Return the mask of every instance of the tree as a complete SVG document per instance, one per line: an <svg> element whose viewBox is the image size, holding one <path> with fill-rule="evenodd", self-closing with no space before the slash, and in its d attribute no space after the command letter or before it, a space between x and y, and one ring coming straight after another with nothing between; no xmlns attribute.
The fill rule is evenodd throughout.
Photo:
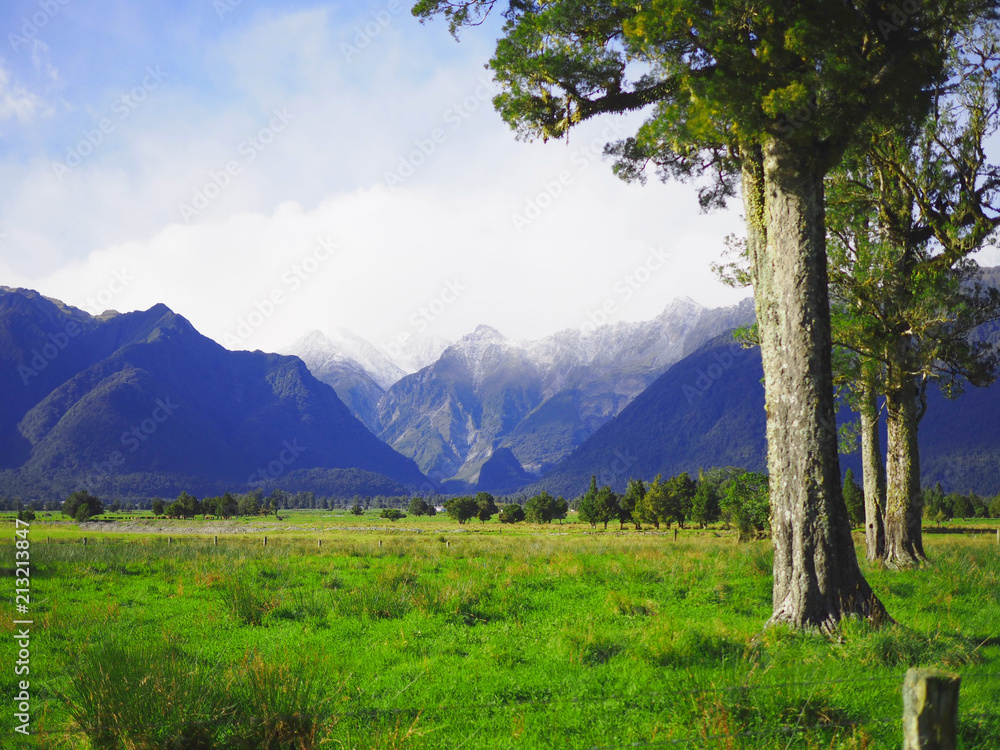
<svg viewBox="0 0 1000 750"><path fill-rule="evenodd" d="M610 486L604 485L598 491L594 505L594 518L596 522L603 524L603 527L606 531L608 523L619 515L619 510L618 495L614 493Z"/></svg>
<svg viewBox="0 0 1000 750"><path fill-rule="evenodd" d="M94 516L101 514L104 509L102 501L98 498L85 490L80 490L71 494L63 504L62 509L62 513L78 521L85 521Z"/></svg>
<svg viewBox="0 0 1000 750"><path fill-rule="evenodd" d="M552 520L555 509L555 499L548 492L544 491L529 499L524 508L524 516L527 522L539 524L548 523Z"/></svg>
<svg viewBox="0 0 1000 750"><path fill-rule="evenodd" d="M184 491L182 491L176 500L165 509L168 516L188 518L193 517L199 513L201 509L197 498Z"/></svg>
<svg viewBox="0 0 1000 750"><path fill-rule="evenodd" d="M995 518L1000 518L1000 493L994 498L993 498L988 507L989 511L990 517Z"/></svg>
<svg viewBox="0 0 1000 750"><path fill-rule="evenodd" d="M599 521L598 515L597 502L598 489L596 482L596 476L592 476L590 486L587 492L578 500L577 507L578 517L582 522L589 523L593 529Z"/></svg>
<svg viewBox="0 0 1000 750"><path fill-rule="evenodd" d="M31 522L35 520L36 517L34 509L28 508L27 509L19 510L17 513L17 519L26 522Z"/></svg>
<svg viewBox="0 0 1000 750"><path fill-rule="evenodd" d="M477 505L476 515L483 524L490 519L500 511L496 504L493 495L484 491L478 493L475 497L476 507Z"/></svg>
<svg viewBox="0 0 1000 750"><path fill-rule="evenodd" d="M569 509L569 504L567 500L561 496L558 496L552 505L552 520L559 520L560 522L567 517Z"/></svg>
<svg viewBox="0 0 1000 750"><path fill-rule="evenodd" d="M866 508L865 503L864 493L860 485L855 481L853 471L849 468L845 475L843 486L844 498L850 520L853 526L857 526L865 524L865 512Z"/></svg>
<svg viewBox="0 0 1000 750"><path fill-rule="evenodd" d="M444 507L449 516L453 518L462 524L478 514L479 508L477 501L471 497L455 497L448 500L444 503Z"/></svg>
<svg viewBox="0 0 1000 750"><path fill-rule="evenodd" d="M155 498L152 500L151 507L152 513L156 516L162 516L164 513L164 501L159 498Z"/></svg>
<svg viewBox="0 0 1000 750"><path fill-rule="evenodd" d="M241 496L238 501L238 508L237 512L239 516L255 516L259 515L260 509L260 496L258 492L251 492Z"/></svg>
<svg viewBox="0 0 1000 750"><path fill-rule="evenodd" d="M232 494L228 492L222 496L220 503L217 506L217 514L225 518L229 518L237 515L240 511L240 501Z"/></svg>
<svg viewBox="0 0 1000 750"><path fill-rule="evenodd" d="M354 504L350 510L351 514L355 516L360 516L364 515L364 510L361 506L357 499Z"/></svg>
<svg viewBox="0 0 1000 750"><path fill-rule="evenodd" d="M641 479L633 479L628 482L625 493L620 499L620 507L623 514L627 513L629 518L634 524L636 530L641 530L641 525L640 520L636 510L637 505L642 499L646 492L645 486Z"/></svg>
<svg viewBox="0 0 1000 750"><path fill-rule="evenodd" d="M714 482L708 481L703 477L699 480L692 503L691 518L698 523L700 528L706 528L707 524L718 520L720 513L720 496L718 487Z"/></svg>
<svg viewBox="0 0 1000 750"><path fill-rule="evenodd" d="M687 517L691 513L692 504L696 489L696 485L686 472L668 479L665 486L667 505L667 510L669 517L676 521L680 527L684 529L684 524Z"/></svg>
<svg viewBox="0 0 1000 750"><path fill-rule="evenodd" d="M636 511L641 522L652 525L658 530L661 522L665 522L669 525L671 516L669 512L666 487L661 475L657 475L654 481L650 483L641 499L637 502Z"/></svg>
<svg viewBox="0 0 1000 750"><path fill-rule="evenodd" d="M738 541L746 541L762 533L769 525L770 510L769 497L769 481L767 476L754 472L747 472L735 478L727 485L721 505L723 510L731 519L738 531Z"/></svg>
<svg viewBox="0 0 1000 750"><path fill-rule="evenodd" d="M823 179L862 132L879 122L904 128L928 108L926 92L940 81L946 49L958 27L977 23L994 4L977 0L927 0L893 24L880 3L709 2L704 0L623 3L612 0L510 1L502 11L505 22L490 67L502 90L493 103L520 138L559 138L575 125L604 114L653 110L636 134L609 147L619 176L641 181L649 164L665 179L710 173L713 182L700 190L703 207L720 206L742 186L765 379L769 471L777 522L774 529L775 565L772 623L831 628L846 614L882 620L886 612L859 571L841 491L831 370ZM453 30L481 23L497 0L419 0L412 10L421 20L443 14Z"/></svg>
<svg viewBox="0 0 1000 750"><path fill-rule="evenodd" d="M276 488L270 493L268 505L270 510L276 514L278 510L289 508L292 497L292 493Z"/></svg>
<svg viewBox="0 0 1000 750"><path fill-rule="evenodd" d="M835 341L856 355L845 376L857 393L861 413L866 496L876 497L881 489L877 459L878 421L874 398L884 393L888 436L885 488L884 539L877 528L867 528L868 557L881 558L891 567L914 566L926 559L921 539L918 425L926 409L926 389L932 380L942 380L945 395L959 395L962 381L980 386L992 383L998 358L984 342L973 343L969 335L982 324L1000 317L1000 292L978 285L979 267L967 258L992 236L1000 220L995 214L1000 191L1000 166L988 163L986 145L1000 129L997 71L997 29L983 25L964 35L949 63L950 85L936 95L931 113L912 130L878 128L848 156L829 181L830 272ZM869 523L878 523L878 514L869 514Z"/></svg>
<svg viewBox="0 0 1000 750"><path fill-rule="evenodd" d="M524 521L526 516L524 509L518 503L511 503L502 507L500 511L498 520L502 523L510 524Z"/></svg>
<svg viewBox="0 0 1000 750"><path fill-rule="evenodd" d="M408 513L415 516L428 515L433 515L434 508L426 502L427 501L418 495L412 498L408 506Z"/></svg>
<svg viewBox="0 0 1000 750"><path fill-rule="evenodd" d="M385 508L380 512L380 517L393 521L399 520L406 517L406 514L397 508Z"/></svg>

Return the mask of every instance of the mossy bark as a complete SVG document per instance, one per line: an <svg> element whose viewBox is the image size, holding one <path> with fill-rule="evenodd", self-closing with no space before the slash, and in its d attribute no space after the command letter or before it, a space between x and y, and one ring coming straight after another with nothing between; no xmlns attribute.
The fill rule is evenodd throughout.
<svg viewBox="0 0 1000 750"><path fill-rule="evenodd" d="M900 568L917 566L927 559L922 546L922 532L921 528L922 506L920 486L919 453L917 442L918 410L917 385L913 377L904 377L901 382L886 395L887 415L887 455L886 466L887 490L885 524L885 564L891 567Z"/></svg>
<svg viewBox="0 0 1000 750"><path fill-rule="evenodd" d="M775 140L744 156L743 184L748 226L748 243L764 367L772 534L774 549L773 613L769 624L785 623L795 627L832 629L842 617L856 614L880 622L888 616L859 569L842 492L832 383L830 317L827 290L823 170L809 149Z"/></svg>
<svg viewBox="0 0 1000 750"><path fill-rule="evenodd" d="M885 535L884 512L886 497L886 482L879 435L879 413L875 385L869 377L862 381L859 394L860 406L861 443L865 516L865 530L867 559L873 561L881 559L885 553Z"/></svg>

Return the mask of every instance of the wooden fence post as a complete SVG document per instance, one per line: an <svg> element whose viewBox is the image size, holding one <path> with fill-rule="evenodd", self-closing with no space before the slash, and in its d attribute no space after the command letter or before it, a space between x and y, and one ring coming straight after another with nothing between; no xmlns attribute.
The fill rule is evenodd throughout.
<svg viewBox="0 0 1000 750"><path fill-rule="evenodd" d="M906 673L903 688L904 715L903 719L904 739L903 750L955 750L957 743L957 712L960 683L961 679L959 675L935 669L910 668Z"/></svg>
<svg viewBox="0 0 1000 750"><path fill-rule="evenodd" d="M263 538L263 546L266 547L267 545L267 538L265 535Z"/></svg>
<svg viewBox="0 0 1000 750"><path fill-rule="evenodd" d="M83 546L87 546L87 538L85 537L83 537Z"/></svg>

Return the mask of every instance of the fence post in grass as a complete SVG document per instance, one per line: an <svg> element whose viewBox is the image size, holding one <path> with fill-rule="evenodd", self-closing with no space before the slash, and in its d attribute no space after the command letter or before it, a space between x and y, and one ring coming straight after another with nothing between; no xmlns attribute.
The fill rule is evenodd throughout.
<svg viewBox="0 0 1000 750"><path fill-rule="evenodd" d="M87 546L87 538L85 537L83 537L83 546Z"/></svg>
<svg viewBox="0 0 1000 750"><path fill-rule="evenodd" d="M378 547L381 548L382 546L382 540L378 540Z"/></svg>
<svg viewBox="0 0 1000 750"><path fill-rule="evenodd" d="M955 750L957 743L957 712L960 683L961 679L959 675L935 669L910 668L906 673L903 688L904 715L903 719L904 739L903 750Z"/></svg>
<svg viewBox="0 0 1000 750"><path fill-rule="evenodd" d="M263 546L266 547L267 545L267 538L265 535L263 538Z"/></svg>
<svg viewBox="0 0 1000 750"><path fill-rule="evenodd" d="M321 549L322 545L322 541L323 540L319 539L317 541L317 548L320 549Z"/></svg>
<svg viewBox="0 0 1000 750"><path fill-rule="evenodd" d="M999 546L1000 544L1000 527L998 527L996 531L997 542Z"/></svg>
<svg viewBox="0 0 1000 750"><path fill-rule="evenodd" d="M214 539L213 546L218 546L218 537L217 535L212 538Z"/></svg>
<svg viewBox="0 0 1000 750"><path fill-rule="evenodd" d="M172 537L169 537L168 535L168 545L171 545L172 543Z"/></svg>

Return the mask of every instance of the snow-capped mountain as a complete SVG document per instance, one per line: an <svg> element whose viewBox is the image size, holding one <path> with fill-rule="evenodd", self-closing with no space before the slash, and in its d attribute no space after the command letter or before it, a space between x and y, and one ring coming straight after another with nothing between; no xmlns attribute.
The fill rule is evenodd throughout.
<svg viewBox="0 0 1000 750"><path fill-rule="evenodd" d="M537 475L565 456L629 403L670 366L703 345L709 338L753 320L753 302L749 299L731 308L707 309L688 299L673 301L655 320L636 323L622 322L585 333L569 329L537 341L516 342L485 324L446 349L435 363L396 382L383 396L376 411L382 438L400 452L413 458L425 473L439 481L453 478L469 485L477 480L480 467L499 448L509 448L525 470Z"/></svg>
<svg viewBox="0 0 1000 750"><path fill-rule="evenodd" d="M348 360L361 367L383 391L409 372L399 367L383 352L365 339L342 327L335 327L324 331L314 330L299 339L281 353L298 355L316 375L316 369L333 368Z"/></svg>

